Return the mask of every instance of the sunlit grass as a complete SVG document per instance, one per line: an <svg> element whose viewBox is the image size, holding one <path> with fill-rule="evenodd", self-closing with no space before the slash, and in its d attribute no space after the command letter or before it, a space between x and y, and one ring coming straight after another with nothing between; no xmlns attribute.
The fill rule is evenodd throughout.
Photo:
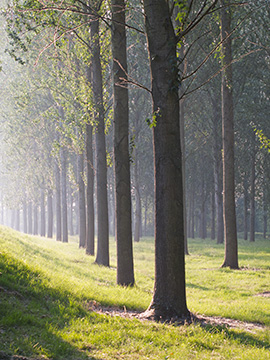
<svg viewBox="0 0 270 360"><path fill-rule="evenodd" d="M59 360L98 359L263 359L269 359L270 339L269 327L252 333L242 330L235 330L212 326L202 327L195 325L178 327L126 319L91 312L88 305L94 300L102 306L110 306L144 311L150 303L154 279L154 248L153 239L148 238L134 244L136 283L135 288L123 288L116 285L116 252L114 239L110 240L111 268L105 268L94 264L94 257L86 256L84 250L78 248L77 238L73 238L66 244L43 238L24 235L0 226L0 349L5 353ZM221 269L224 248L212 241L197 239L189 242L190 255L186 260L188 308L195 313L227 317L270 325L270 302L268 298L256 295L270 290L269 241L260 241L253 244L241 240L239 246L239 263L242 269L236 270Z"/></svg>

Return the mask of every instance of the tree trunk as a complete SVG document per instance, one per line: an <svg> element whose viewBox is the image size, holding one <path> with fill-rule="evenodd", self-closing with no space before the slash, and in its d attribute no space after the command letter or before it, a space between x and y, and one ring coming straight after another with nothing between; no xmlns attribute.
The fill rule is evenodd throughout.
<svg viewBox="0 0 270 360"><path fill-rule="evenodd" d="M96 142L96 174L97 208L97 254L95 262L100 265L109 266L109 235L108 212L107 183L107 162L105 136L104 116L103 97L103 89L102 72L100 58L99 29L99 19L91 21L91 32L92 54L92 85L94 102L96 126L96 134L95 138Z"/></svg>
<svg viewBox="0 0 270 360"><path fill-rule="evenodd" d="M60 179L60 170L57 162L56 161L55 167L56 187L56 239L57 241L61 241L62 237L62 227L61 204L61 198Z"/></svg>
<svg viewBox="0 0 270 360"><path fill-rule="evenodd" d="M16 210L16 214L15 229L18 231L20 231L20 209L18 209Z"/></svg>
<svg viewBox="0 0 270 360"><path fill-rule="evenodd" d="M34 210L34 224L33 231L33 235L38 235L38 207L35 203Z"/></svg>
<svg viewBox="0 0 270 360"><path fill-rule="evenodd" d="M222 5L224 6L221 11L221 40L223 41L222 45L223 65L225 67L222 72L222 124L223 146L223 172L224 216L225 238L225 255L223 267L229 267L233 269L238 269L238 255L237 234L236 223L235 200L235 186L234 163L234 126L233 103L232 65L231 38L224 40L230 32L230 27L231 17L229 5L230 1L222 0Z"/></svg>
<svg viewBox="0 0 270 360"><path fill-rule="evenodd" d="M27 216L27 204L25 201L23 204L23 225L24 233L28 233L28 228L27 223L28 225Z"/></svg>
<svg viewBox="0 0 270 360"><path fill-rule="evenodd" d="M267 200L266 196L267 188L267 183L265 179L265 173L264 175L264 181L263 204L263 238L266 239L267 229Z"/></svg>
<svg viewBox="0 0 270 360"><path fill-rule="evenodd" d="M180 102L180 117L179 115L180 123L180 140L181 144L182 160L182 167L183 191L184 195L183 199L184 203L183 205L184 213L184 227L185 251L185 255L189 255L188 251L187 232L187 224L186 203L186 183L185 178L186 174L185 157L185 129L184 108L184 102L183 98ZM184 52L183 54L183 58L184 56Z"/></svg>
<svg viewBox="0 0 270 360"><path fill-rule="evenodd" d="M32 203L33 202L29 201L28 206L28 234L33 234L33 228L32 224L33 226L32 215Z"/></svg>
<svg viewBox="0 0 270 360"><path fill-rule="evenodd" d="M86 244L86 216L85 195L85 187L83 175L84 173L84 155L79 153L78 158L78 178L79 192L78 196L79 202L79 247L85 248Z"/></svg>
<svg viewBox="0 0 270 360"><path fill-rule="evenodd" d="M211 239L214 240L215 240L215 219L216 221L215 216L216 212L215 201L215 193L216 192L212 191L211 196Z"/></svg>
<svg viewBox="0 0 270 360"><path fill-rule="evenodd" d="M247 180L248 179L244 178L244 183L243 188L244 186L244 225L243 223L244 229L244 240L247 240L248 238L248 199L248 187Z"/></svg>
<svg viewBox="0 0 270 360"><path fill-rule="evenodd" d="M134 239L135 243L140 241L141 233L141 224L142 220L141 211L141 205L140 186L139 182L138 165L138 152L135 148L134 173L134 177L135 197L135 211L134 232Z"/></svg>
<svg viewBox="0 0 270 360"><path fill-rule="evenodd" d="M150 60L153 103L153 114L155 122L154 130L155 195L155 284L153 297L147 313L156 319L171 319L176 317L187 318L189 314L186 303L185 277L184 212L184 199L182 175L182 160L180 138L178 89L179 85L176 52L176 39L170 17L167 1L144 0L144 6L149 55Z"/></svg>
<svg viewBox="0 0 270 360"><path fill-rule="evenodd" d="M94 210L94 178L93 157L93 153L92 134L93 130L92 125L88 124L86 126L86 149L87 171L87 228L86 233L87 231L86 238L86 254L94 255L95 251L95 233Z"/></svg>
<svg viewBox="0 0 270 360"><path fill-rule="evenodd" d="M250 181L251 185L250 189L250 242L254 242L255 240L255 171L256 159L255 138L255 134L254 130L252 135L251 156L251 174Z"/></svg>
<svg viewBox="0 0 270 360"><path fill-rule="evenodd" d="M70 203L69 210L69 221L68 223L70 236L73 236L74 234L73 217L74 210L73 207L73 197L71 185L69 183L69 200L70 198L69 205Z"/></svg>
<svg viewBox="0 0 270 360"><path fill-rule="evenodd" d="M129 150L129 124L128 101L128 90L127 85L123 79L126 79L127 67L126 44L125 17L125 4L124 0L112 0L112 44L113 62L114 84L114 158L115 180L116 219L117 262L117 283L121 285L134 285L134 279L133 250L131 217L132 219L131 206L130 175Z"/></svg>
<svg viewBox="0 0 270 360"><path fill-rule="evenodd" d="M223 197L222 190L223 192L222 186L222 159L221 138L218 130L219 118L220 114L218 104L218 98L215 96L211 98L212 102L213 114L213 127L214 149L214 175L215 197L216 207L217 229L217 244L224 244L224 232L223 211Z"/></svg>
<svg viewBox="0 0 270 360"><path fill-rule="evenodd" d="M48 220L47 236L48 238L52 238L53 236L53 194L51 189L49 189L48 192L47 206Z"/></svg>
<svg viewBox="0 0 270 360"><path fill-rule="evenodd" d="M62 148L60 151L61 155L61 187L62 215L62 241L66 243L68 242L68 224L67 203L67 196L66 175L66 154L65 149Z"/></svg>
<svg viewBox="0 0 270 360"><path fill-rule="evenodd" d="M44 190L41 190L41 215L40 230L40 234L41 236L45 236L46 234L46 223L45 206L45 195Z"/></svg>

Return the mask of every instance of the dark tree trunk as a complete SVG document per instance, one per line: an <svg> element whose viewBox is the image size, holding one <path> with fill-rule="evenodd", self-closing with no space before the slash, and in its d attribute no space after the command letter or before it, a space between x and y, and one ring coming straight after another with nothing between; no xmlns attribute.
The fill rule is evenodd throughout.
<svg viewBox="0 0 270 360"><path fill-rule="evenodd" d="M84 155L79 153L78 158L78 178L79 192L78 196L79 204L79 247L85 248L86 244L86 211L85 196L85 192L84 175L83 177L84 171Z"/></svg>
<svg viewBox="0 0 270 360"><path fill-rule="evenodd" d="M66 175L66 154L65 149L62 148L61 151L61 187L62 215L62 241L66 243L68 242L68 223L67 202L67 196Z"/></svg>
<svg viewBox="0 0 270 360"><path fill-rule="evenodd" d="M113 62L114 84L114 158L115 180L116 219L117 262L117 283L121 285L134 285L134 280L133 251L131 217L132 219L131 206L130 175L129 150L129 124L128 101L128 90L127 85L123 79L126 79L127 67L126 44L125 17L125 4L124 0L112 0L112 44Z"/></svg>
<svg viewBox="0 0 270 360"><path fill-rule="evenodd" d="M185 275L184 212L184 199L182 175L182 160L180 138L178 88L178 77L176 51L176 39L170 17L169 8L166 1L144 0L144 6L149 54L151 61L151 73L153 104L153 113L157 122L154 128L154 152L155 174L155 284L153 297L147 313L157 319L171 319L175 317L188 317L189 313L186 303Z"/></svg>
<svg viewBox="0 0 270 360"><path fill-rule="evenodd" d="M49 189L48 192L47 206L48 220L47 236L48 238L52 238L53 236L53 193L51 189Z"/></svg>
<svg viewBox="0 0 270 360"><path fill-rule="evenodd" d="M86 249L86 253L90 255L94 255L95 251L95 232L94 209L94 179L93 156L93 152L92 135L93 129L91 125L87 123L86 130L86 149L87 171L87 220Z"/></svg>
<svg viewBox="0 0 270 360"><path fill-rule="evenodd" d="M231 1L223 0L221 2L224 7L221 9L221 40L223 40L222 46L223 64L224 68L222 72L222 125L223 147L223 188L224 200L223 204L224 208L225 247L225 255L223 267L229 267L233 269L238 269L238 256L237 233L236 223L235 200L235 185L234 162L234 126L233 103L232 64L231 41L230 37L224 40L231 30L230 29L231 17L229 5Z"/></svg>
<svg viewBox="0 0 270 360"><path fill-rule="evenodd" d="M186 183L185 178L186 174L185 157L185 129L184 108L184 102L183 98L180 102L180 117L179 115L180 123L180 140L181 144L182 160L182 170L183 188L184 198L183 196L184 205L183 203L184 215L184 231L185 237L184 235L185 243L185 255L189 255L188 251L187 232L187 224L186 203ZM184 56L184 52L182 55Z"/></svg>
<svg viewBox="0 0 270 360"><path fill-rule="evenodd" d="M41 236L45 236L46 234L46 217L45 212L46 214L45 207L45 194L43 189L41 192L41 208L40 206L41 211L41 215L40 230L40 234Z"/></svg>
<svg viewBox="0 0 270 360"><path fill-rule="evenodd" d="M100 265L109 266L109 234L108 211L107 184L107 167L105 135L104 118L103 95L103 89L102 72L100 58L99 29L99 19L91 22L92 61L92 85L95 111L96 129L96 134L95 138L96 142L96 173L97 217L97 250L96 263Z"/></svg>
<svg viewBox="0 0 270 360"><path fill-rule="evenodd" d="M61 198L60 179L60 170L58 165L56 162L55 168L56 188L56 239L57 241L61 241L62 237L62 225L61 206Z"/></svg>

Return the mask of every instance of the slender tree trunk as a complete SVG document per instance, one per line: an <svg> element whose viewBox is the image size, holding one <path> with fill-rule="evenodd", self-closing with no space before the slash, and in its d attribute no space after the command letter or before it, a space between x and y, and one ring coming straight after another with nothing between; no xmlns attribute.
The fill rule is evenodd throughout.
<svg viewBox="0 0 270 360"><path fill-rule="evenodd" d="M255 132L253 131L252 141L251 156L251 176L250 181L251 185L250 190L251 188L250 195L250 242L254 242L255 240L255 172L256 158L255 139Z"/></svg>
<svg viewBox="0 0 270 360"><path fill-rule="evenodd" d="M47 205L48 221L47 236L48 238L52 238L53 236L53 193L51 189L49 189L48 192Z"/></svg>
<svg viewBox="0 0 270 360"><path fill-rule="evenodd" d="M267 229L267 204L266 191L267 184L265 179L264 177L264 182L263 199L263 238L266 239Z"/></svg>
<svg viewBox="0 0 270 360"><path fill-rule="evenodd" d="M221 34L223 62L224 69L222 72L222 124L223 146L223 183L224 205L224 216L225 238L225 257L223 267L227 266L233 269L238 269L238 255L237 234L236 223L235 200L235 186L234 163L234 126L233 103L232 65L231 38L224 40L230 32L230 27L231 17L229 5L231 1L223 0L221 2L224 7L221 9Z"/></svg>
<svg viewBox="0 0 270 360"><path fill-rule="evenodd" d="M107 167L105 135L103 98L103 89L102 72L100 58L99 29L99 19L91 22L91 32L92 54L92 85L95 111L96 129L96 134L95 138L96 142L96 173L97 207L97 250L96 263L100 265L109 266L109 234L108 211L107 182Z"/></svg>
<svg viewBox="0 0 270 360"><path fill-rule="evenodd" d="M131 206L130 175L129 150L129 124L128 101L128 90L127 85L123 79L126 79L127 67L126 42L125 19L125 4L124 0L112 0L112 44L113 62L114 84L114 152L115 186L116 212L116 228L117 250L117 283L121 285L134 285L134 277L133 253L132 234L132 228L131 221L132 217Z"/></svg>
<svg viewBox="0 0 270 360"><path fill-rule="evenodd" d="M40 234L41 236L45 236L46 234L46 217L45 212L46 214L45 207L45 194L43 188L41 191L41 215L40 230Z"/></svg>
<svg viewBox="0 0 270 360"><path fill-rule="evenodd" d="M33 223L32 219L33 221L32 216L32 203L33 202L29 201L28 206L28 234L33 234Z"/></svg>
<svg viewBox="0 0 270 360"><path fill-rule="evenodd" d="M28 229L27 224L28 224L27 217L27 204L25 201L23 204L23 228L24 233L28 233Z"/></svg>
<svg viewBox="0 0 270 360"><path fill-rule="evenodd" d="M135 197L135 211L134 232L134 239L135 243L140 241L141 233L141 224L142 220L141 211L141 204L140 187L138 169L138 152L136 148L135 149L134 154L135 152L134 169L134 177Z"/></svg>
<svg viewBox="0 0 270 360"><path fill-rule="evenodd" d="M61 202L60 175L60 170L58 164L56 163L55 167L56 187L56 239L57 241L61 241L62 239L62 225L61 206Z"/></svg>
<svg viewBox="0 0 270 360"><path fill-rule="evenodd" d="M244 178L244 225L244 240L247 240L248 238L248 187L246 178Z"/></svg>
<svg viewBox="0 0 270 360"><path fill-rule="evenodd" d="M215 197L216 207L217 229L217 244L224 244L224 232L223 211L223 196L222 191L223 193L222 176L222 159L221 138L218 130L219 118L220 114L218 104L218 99L215 95L212 99L213 117L213 127L214 149L214 175Z"/></svg>
<svg viewBox="0 0 270 360"><path fill-rule="evenodd" d="M185 276L185 262L184 257L185 253L184 214L184 200L182 172L182 159L180 139L179 112L178 89L178 78L175 34L171 23L168 3L163 1L144 0L144 7L149 55L150 60L153 103L153 111L156 121L156 125L153 129L154 135L155 192L155 284L153 297L147 313L156 319L171 319L175 317L187 318L189 314L186 303Z"/></svg>
<svg viewBox="0 0 270 360"><path fill-rule="evenodd" d="M69 200L70 205L69 210L69 220L68 224L69 226L69 230L70 236L73 236L74 234L73 217L74 210L73 207L73 197L71 185L69 183L69 196L70 202Z"/></svg>
<svg viewBox="0 0 270 360"><path fill-rule="evenodd" d="M85 248L86 244L86 214L85 193L85 187L83 175L84 173L84 155L79 153L78 158L78 174L79 194L78 193L79 201L79 247Z"/></svg>
<svg viewBox="0 0 270 360"><path fill-rule="evenodd" d="M16 210L16 214L15 229L18 231L20 231L20 209L18 209Z"/></svg>
<svg viewBox="0 0 270 360"><path fill-rule="evenodd" d="M216 192L212 191L211 196L211 239L214 240L215 238L215 222L216 224L215 219L216 221L215 217L216 213L215 200L215 193Z"/></svg>
<svg viewBox="0 0 270 360"><path fill-rule="evenodd" d="M95 255L95 236L94 201L94 179L93 156L93 152L92 135L93 129L91 125L87 123L86 130L86 149L87 171L87 224L86 247L86 253L90 255Z"/></svg>
<svg viewBox="0 0 270 360"><path fill-rule="evenodd" d="M67 241L68 243L68 224L67 203L67 195L66 176L66 154L65 149L62 148L60 152L61 154L61 187L62 215L62 241L66 243Z"/></svg>
<svg viewBox="0 0 270 360"><path fill-rule="evenodd" d="M38 235L38 205L35 204L34 207L34 220L33 235Z"/></svg>

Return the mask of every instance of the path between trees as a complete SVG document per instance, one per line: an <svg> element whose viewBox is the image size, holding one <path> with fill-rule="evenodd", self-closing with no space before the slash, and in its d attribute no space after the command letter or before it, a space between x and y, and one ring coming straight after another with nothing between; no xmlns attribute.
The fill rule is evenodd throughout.
<svg viewBox="0 0 270 360"><path fill-rule="evenodd" d="M191 314L191 320L188 322L182 319L175 319L169 323L181 324L188 323L199 324L202 326L212 325L213 326L219 326L227 328L236 328L244 330L248 332L252 332L265 329L267 326L257 323L245 322L238 320L216 316L208 316L196 314ZM103 307L95 301L92 301L87 304L87 308L89 311L93 311L100 314L108 315L113 317L118 316L131 319L136 318L142 321L151 321L155 320L151 317L151 313L132 310L128 310L124 307L125 308L111 307ZM270 297L270 291L264 292L265 293L257 294L257 296Z"/></svg>

